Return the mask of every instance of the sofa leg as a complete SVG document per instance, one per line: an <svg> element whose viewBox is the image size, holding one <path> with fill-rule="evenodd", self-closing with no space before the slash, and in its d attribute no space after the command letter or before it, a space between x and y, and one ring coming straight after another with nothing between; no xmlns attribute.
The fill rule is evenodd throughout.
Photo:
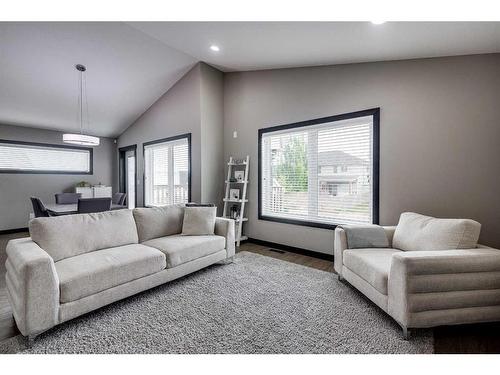
<svg viewBox="0 0 500 375"><path fill-rule="evenodd" d="M410 334L410 329L409 331L407 327L402 327L403 333L403 339L405 340L409 340Z"/></svg>
<svg viewBox="0 0 500 375"><path fill-rule="evenodd" d="M341 276L343 275L338 274L338 281L342 281L345 279Z"/></svg>
<svg viewBox="0 0 500 375"><path fill-rule="evenodd" d="M230 256L232 257L226 258L226 259L222 261L222 263L227 265L228 264L234 263L234 256Z"/></svg>
<svg viewBox="0 0 500 375"><path fill-rule="evenodd" d="M38 335L29 335L27 336L23 336L26 348L32 348L34 342L37 336Z"/></svg>

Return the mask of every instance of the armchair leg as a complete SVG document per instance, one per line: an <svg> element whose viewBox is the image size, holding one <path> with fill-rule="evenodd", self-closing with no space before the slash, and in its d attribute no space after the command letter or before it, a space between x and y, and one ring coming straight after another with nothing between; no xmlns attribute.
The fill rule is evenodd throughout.
<svg viewBox="0 0 500 375"><path fill-rule="evenodd" d="M339 281L343 281L344 279L339 273L337 276Z"/></svg>
<svg viewBox="0 0 500 375"><path fill-rule="evenodd" d="M221 261L221 263L226 265L229 264L234 263L234 256L232 256L230 257L225 259Z"/></svg>

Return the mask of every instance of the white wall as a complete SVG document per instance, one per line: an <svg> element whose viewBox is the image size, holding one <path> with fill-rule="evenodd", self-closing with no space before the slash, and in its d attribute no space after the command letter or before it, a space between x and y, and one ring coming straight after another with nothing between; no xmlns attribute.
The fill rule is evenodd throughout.
<svg viewBox="0 0 500 375"><path fill-rule="evenodd" d="M116 146L110 138L101 138L99 147L93 147L93 175L43 174L12 174L0 173L0 231L27 227L30 212L32 212L32 207L29 197L34 196L39 197L44 203L55 203L54 193L72 192L75 184L81 181L86 181L92 184L112 185L118 179L115 175L117 170L115 158ZM0 139L53 144L62 144L62 132L9 125L0 125ZM112 190L116 192L116 184Z"/></svg>
<svg viewBox="0 0 500 375"><path fill-rule="evenodd" d="M225 74L224 99L224 149L226 157L250 155L251 159L247 232L250 237L331 254L333 253L333 231L257 220L257 145L258 129L283 124L377 107L381 107L380 180L380 224L396 224L401 212L412 211L443 217L469 217L483 223L481 241L489 245L500 246L500 176L498 172L500 159L500 127L499 123L500 103L500 54L302 68L232 73ZM233 130L238 130L238 139L232 139Z"/></svg>

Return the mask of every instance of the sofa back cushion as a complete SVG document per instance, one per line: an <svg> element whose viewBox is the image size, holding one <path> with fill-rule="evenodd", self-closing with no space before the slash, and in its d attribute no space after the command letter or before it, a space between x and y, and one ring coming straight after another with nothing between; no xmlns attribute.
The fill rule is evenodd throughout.
<svg viewBox="0 0 500 375"><path fill-rule="evenodd" d="M152 239L181 233L182 229L184 214L184 205L173 205L160 207L140 208L133 209L133 214L135 219L139 240L140 243Z"/></svg>
<svg viewBox="0 0 500 375"><path fill-rule="evenodd" d="M31 220L29 224L30 237L56 261L102 249L138 243L138 237L133 215L131 210L123 209L113 211L85 214L69 215L54 217L42 217Z"/></svg>
<svg viewBox="0 0 500 375"><path fill-rule="evenodd" d="M401 250L408 251L442 250L463 249L476 248L480 232L481 224L473 220L467 219L444 219L436 218L409 212L401 214L399 222L396 228L393 240L393 247Z"/></svg>

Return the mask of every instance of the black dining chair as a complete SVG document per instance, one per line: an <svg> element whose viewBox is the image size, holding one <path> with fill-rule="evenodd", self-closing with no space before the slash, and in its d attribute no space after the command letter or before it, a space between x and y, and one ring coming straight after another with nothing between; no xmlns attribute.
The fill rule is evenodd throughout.
<svg viewBox="0 0 500 375"><path fill-rule="evenodd" d="M118 205L124 205L127 194L125 193L115 193L113 196L112 203Z"/></svg>
<svg viewBox="0 0 500 375"><path fill-rule="evenodd" d="M109 198L82 198L78 199L78 204L77 209L78 213L91 213L108 211L111 209L111 205L112 199L108 197Z"/></svg>
<svg viewBox="0 0 500 375"><path fill-rule="evenodd" d="M125 202L127 197L127 193L123 193L122 198L121 196L120 203L118 204L122 205L125 205Z"/></svg>
<svg viewBox="0 0 500 375"><path fill-rule="evenodd" d="M58 193L56 194L55 195L55 200L56 204L74 204L78 203L78 199L81 198L82 193Z"/></svg>
<svg viewBox="0 0 500 375"><path fill-rule="evenodd" d="M51 216L40 199L36 197L30 197L31 202L33 207L33 210L35 217L49 217Z"/></svg>

